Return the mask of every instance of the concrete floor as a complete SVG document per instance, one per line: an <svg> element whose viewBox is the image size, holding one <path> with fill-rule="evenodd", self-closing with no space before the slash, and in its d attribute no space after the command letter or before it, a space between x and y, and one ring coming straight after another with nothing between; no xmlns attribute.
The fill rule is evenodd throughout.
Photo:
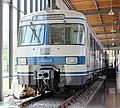
<svg viewBox="0 0 120 108"><path fill-rule="evenodd" d="M112 81L110 80L105 82L105 86L104 88L104 83L102 86L94 96L87 106L85 107L88 108L120 108L120 93L115 92L118 91L116 89L116 85L115 81Z"/></svg>
<svg viewBox="0 0 120 108"><path fill-rule="evenodd" d="M9 97L4 98L4 100L0 102L0 108L18 108L18 103L19 105L20 101L13 99L13 96L9 96Z"/></svg>

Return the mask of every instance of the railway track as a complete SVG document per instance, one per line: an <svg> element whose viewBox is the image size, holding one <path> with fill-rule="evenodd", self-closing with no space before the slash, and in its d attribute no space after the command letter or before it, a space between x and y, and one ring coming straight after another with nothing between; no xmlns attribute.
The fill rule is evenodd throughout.
<svg viewBox="0 0 120 108"><path fill-rule="evenodd" d="M63 93L54 94L53 92L49 92L49 93L44 94L40 96L38 96L34 98L33 98L21 103L19 106L19 108L35 108L33 107L38 108L58 108L61 103L66 99L68 98L69 94Z"/></svg>
<svg viewBox="0 0 120 108"><path fill-rule="evenodd" d="M38 95L25 101L21 102L22 103L18 105L18 108L26 108L28 105L38 101L44 100L42 99L47 98L51 96L52 94L53 93L49 92L47 93L46 93L42 95Z"/></svg>
<svg viewBox="0 0 120 108"><path fill-rule="evenodd" d="M60 108L69 108L67 107L72 108L85 108L86 104L87 105L94 95L96 93L103 83L103 80L98 80L100 81L97 81L91 86L86 90L85 91L85 92L81 90L81 91L78 92L74 95L68 99L63 102L59 107Z"/></svg>
<svg viewBox="0 0 120 108"><path fill-rule="evenodd" d="M102 85L103 81L104 80L99 80L97 81L92 85L88 88L85 89L87 90L83 89L82 89L74 95L70 97L69 94L64 93L54 94L50 92L46 93L47 94L37 96L33 98L23 102L17 107L20 108L69 108L67 107L74 108L76 107L83 108L88 104L90 100L94 95L100 87Z"/></svg>

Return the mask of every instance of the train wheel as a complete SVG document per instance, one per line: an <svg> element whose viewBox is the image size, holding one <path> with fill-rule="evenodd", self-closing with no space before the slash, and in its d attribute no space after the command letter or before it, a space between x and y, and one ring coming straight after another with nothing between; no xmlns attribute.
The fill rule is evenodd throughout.
<svg viewBox="0 0 120 108"><path fill-rule="evenodd" d="M51 83L52 91L56 93L59 93L59 89L58 84L56 81L55 83L53 78L51 81Z"/></svg>
<svg viewBox="0 0 120 108"><path fill-rule="evenodd" d="M39 94L42 94L43 92L43 87L44 89L43 85L43 81L41 80L42 81L38 80L38 90Z"/></svg>

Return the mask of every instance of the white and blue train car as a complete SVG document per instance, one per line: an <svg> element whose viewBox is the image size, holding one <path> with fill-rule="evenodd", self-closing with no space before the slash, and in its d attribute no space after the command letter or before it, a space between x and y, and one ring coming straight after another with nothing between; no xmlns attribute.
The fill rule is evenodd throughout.
<svg viewBox="0 0 120 108"><path fill-rule="evenodd" d="M31 86L35 86L41 91L44 89L56 90L56 87L63 88L69 86L77 86L85 84L87 80L93 78L95 74L101 71L105 68L104 48L96 37L90 25L89 25L87 20L83 14L79 12L66 10L53 10L48 12L46 11L39 12L28 14L30 15L26 15L20 20L18 40L17 55L17 69L19 84Z"/></svg>

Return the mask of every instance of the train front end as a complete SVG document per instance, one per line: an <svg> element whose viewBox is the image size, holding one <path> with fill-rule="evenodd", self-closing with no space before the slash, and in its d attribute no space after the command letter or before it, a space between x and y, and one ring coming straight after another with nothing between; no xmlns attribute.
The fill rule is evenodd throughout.
<svg viewBox="0 0 120 108"><path fill-rule="evenodd" d="M81 19L76 17L82 15L80 14L69 11L55 11L51 13L44 12L32 14L28 16L23 17L23 18L20 22L19 34L18 38L17 57L17 68L18 78L19 84L23 85L26 87L32 87L33 89L37 89L41 94L47 90L58 92L59 90L63 90L65 87L72 86L80 85L84 84L86 80L85 79L84 75L87 75L86 65L85 62L86 62L85 57L86 53L85 46L85 20L81 18Z"/></svg>

